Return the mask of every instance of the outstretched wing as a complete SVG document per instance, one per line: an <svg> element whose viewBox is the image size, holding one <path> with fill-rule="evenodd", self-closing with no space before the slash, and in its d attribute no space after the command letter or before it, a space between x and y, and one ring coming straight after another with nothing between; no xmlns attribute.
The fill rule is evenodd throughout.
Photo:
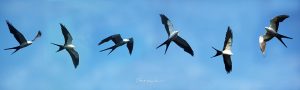
<svg viewBox="0 0 300 90"><path fill-rule="evenodd" d="M62 24L60 24L61 28L65 41L65 45L68 44L72 44L72 41L73 39L66 27Z"/></svg>
<svg viewBox="0 0 300 90"><path fill-rule="evenodd" d="M134 42L133 38L128 39L131 40L127 43L127 47L131 56L132 53L133 47L134 46Z"/></svg>
<svg viewBox="0 0 300 90"><path fill-rule="evenodd" d="M230 73L232 69L232 67L231 56L229 55L223 54L223 60L225 65L225 69L227 73Z"/></svg>
<svg viewBox="0 0 300 90"><path fill-rule="evenodd" d="M188 43L182 38L179 36L177 36L174 40L175 43L179 46L184 49L184 51L192 55L193 57L194 53L192 49Z"/></svg>
<svg viewBox="0 0 300 90"><path fill-rule="evenodd" d="M223 50L231 50L232 42L232 37L233 39L232 35L232 31L230 27L229 26L226 33L225 42L224 43Z"/></svg>
<svg viewBox="0 0 300 90"><path fill-rule="evenodd" d="M70 55L71 57L75 68L77 68L77 67L79 63L79 55L77 51L76 52L73 48L70 48L66 49Z"/></svg>
<svg viewBox="0 0 300 90"><path fill-rule="evenodd" d="M162 14L160 14L161 19L163 26L164 24L165 29L168 34L169 37L172 31L173 33L173 26L169 19L164 15Z"/></svg>
<svg viewBox="0 0 300 90"><path fill-rule="evenodd" d="M123 40L120 35L121 34L114 34L116 35L112 35L104 39L100 42L97 44L100 45L111 40L116 44L122 42Z"/></svg>
<svg viewBox="0 0 300 90"><path fill-rule="evenodd" d="M266 36L268 35L265 35L261 36L263 35L259 36L259 41L260 49L263 54L265 54L266 45L266 41L265 37ZM269 37L266 37L267 38ZM270 39L269 38L269 40L270 40Z"/></svg>
<svg viewBox="0 0 300 90"><path fill-rule="evenodd" d="M278 31L279 23L283 21L290 16L286 15L280 15L275 17L270 21L270 27L277 32Z"/></svg>
<svg viewBox="0 0 300 90"><path fill-rule="evenodd" d="M39 30L38 33L32 41L35 41L37 38L41 37L42 34Z"/></svg>
<svg viewBox="0 0 300 90"><path fill-rule="evenodd" d="M19 43L20 44L25 43L23 42L27 42L26 38L21 34L23 33L20 33L12 24L11 25L9 21L6 21L7 24L9 28L11 34L13 34L15 38Z"/></svg>

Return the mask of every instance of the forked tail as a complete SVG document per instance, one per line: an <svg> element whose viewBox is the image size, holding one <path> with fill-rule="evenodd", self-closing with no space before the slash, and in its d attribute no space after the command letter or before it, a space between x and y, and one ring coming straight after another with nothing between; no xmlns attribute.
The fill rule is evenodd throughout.
<svg viewBox="0 0 300 90"><path fill-rule="evenodd" d="M213 56L211 58L221 55L222 55L222 51L215 49L217 48L212 47L216 52L217 53Z"/></svg>
<svg viewBox="0 0 300 90"><path fill-rule="evenodd" d="M15 46L17 47L8 48L3 50L9 50L14 49L16 50L12 53L11 54L11 55L15 53L22 48L19 46Z"/></svg>
<svg viewBox="0 0 300 90"><path fill-rule="evenodd" d="M283 42L282 38L292 39L292 38L279 34L277 34L276 37L286 48L288 46Z"/></svg>
<svg viewBox="0 0 300 90"><path fill-rule="evenodd" d="M111 49L111 50L108 54L108 56L111 52L112 54L112 50L113 51L118 47L115 45L113 46L100 51L101 52Z"/></svg>
<svg viewBox="0 0 300 90"><path fill-rule="evenodd" d="M165 55L171 42L171 40L167 39L169 40L167 40L156 48L157 49L162 46L166 44L166 46L165 53L164 53Z"/></svg>
<svg viewBox="0 0 300 90"><path fill-rule="evenodd" d="M50 43L59 47L59 49L55 52L57 52L61 51L65 49L63 45L56 44L54 43Z"/></svg>

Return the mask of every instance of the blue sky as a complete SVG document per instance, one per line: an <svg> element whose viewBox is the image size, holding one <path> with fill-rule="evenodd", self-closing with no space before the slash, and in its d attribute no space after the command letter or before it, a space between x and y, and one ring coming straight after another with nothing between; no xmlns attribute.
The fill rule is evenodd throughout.
<svg viewBox="0 0 300 90"><path fill-rule="evenodd" d="M7 90L93 90L203 90L218 90L222 89L228 90L232 89L239 90L300 90L300 54L299 50L300 42L299 37L300 4L300 0L291 0L287 1L281 0L210 0L126 0L66 0L62 1L58 0L31 0L27 1L19 0L2 0L0 4L0 42L0 49L6 48L18 45L18 43L10 33L4 20L9 20L27 38L31 40L40 29L44 35L32 45L19 51L13 55L9 55L13 52L9 51L0 50L0 90ZM292 40L285 39L288 48L285 48L278 40L274 39L267 43L266 55L264 57L260 51L258 41L258 36L265 33L264 27L269 25L269 20L275 16L285 14L290 15L290 17L280 24L279 33L292 37ZM167 39L167 35L161 22L159 15L161 13L167 15L171 20L176 30L180 31L180 36L187 40L193 49L195 54L194 58L186 53L174 43L171 44L166 55L164 55L164 51L165 47L154 49L160 44ZM216 53L210 46L222 49L227 26L231 26L233 33L233 51L234 55L232 56L233 68L231 74L226 74L222 58L223 57L209 58ZM66 51L56 53L57 47L50 44L51 42L63 44L64 40L60 28L59 23L63 23L69 30L73 37L76 48L80 55L80 63L77 69L74 69L70 56ZM108 56L108 52L97 52L114 44L112 43L107 43L101 46L97 46L98 42L107 36L120 33L124 38L133 37L135 41L133 55L129 56L126 46L120 47Z"/></svg>

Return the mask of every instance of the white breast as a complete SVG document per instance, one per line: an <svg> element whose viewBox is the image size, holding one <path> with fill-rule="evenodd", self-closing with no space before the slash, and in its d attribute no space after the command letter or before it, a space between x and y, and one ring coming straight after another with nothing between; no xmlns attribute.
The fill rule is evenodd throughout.
<svg viewBox="0 0 300 90"><path fill-rule="evenodd" d="M66 47L72 48L76 47L72 44L67 45Z"/></svg>
<svg viewBox="0 0 300 90"><path fill-rule="evenodd" d="M28 44L32 44L32 41L27 41Z"/></svg>
<svg viewBox="0 0 300 90"><path fill-rule="evenodd" d="M123 39L124 42L129 42L131 40L127 39Z"/></svg>
<svg viewBox="0 0 300 90"><path fill-rule="evenodd" d="M179 32L177 31L173 31L173 33L172 31L169 37L169 38L173 38L173 37L178 35Z"/></svg>
<svg viewBox="0 0 300 90"><path fill-rule="evenodd" d="M225 50L221 52L224 54L230 55L234 54L230 51L232 50Z"/></svg>
<svg viewBox="0 0 300 90"><path fill-rule="evenodd" d="M263 36L259 36L259 43L265 42L264 41L264 40Z"/></svg>

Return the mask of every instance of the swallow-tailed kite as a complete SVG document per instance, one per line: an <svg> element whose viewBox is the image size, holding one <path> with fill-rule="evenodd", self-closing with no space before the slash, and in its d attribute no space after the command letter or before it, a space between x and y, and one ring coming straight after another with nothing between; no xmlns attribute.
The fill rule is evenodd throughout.
<svg viewBox="0 0 300 90"><path fill-rule="evenodd" d="M270 22L270 23L269 27L265 27L266 32L265 35L263 35L259 36L259 40L260 48L263 54L265 54L266 42L270 40L274 37L275 37L286 47L287 47L285 43L282 40L282 38L292 39L292 38L279 34L278 31L279 23L283 21L290 16L287 15L281 15L274 17Z"/></svg>
<svg viewBox="0 0 300 90"><path fill-rule="evenodd" d="M185 51L193 56L194 54L193 50L192 49L188 43L182 38L178 35L179 32L178 31L174 31L174 30L173 26L171 22L165 15L161 14L160 15L162 23L163 24L168 35L168 39L163 43L157 47L157 49L163 45L166 45L165 54L166 54L168 48L171 42L173 41L179 46L185 50L183 51Z"/></svg>
<svg viewBox="0 0 300 90"><path fill-rule="evenodd" d="M224 41L223 51L217 50L216 48L212 47L217 52L216 55L215 55L211 58L221 55L223 55L223 59L225 66L226 72L229 73L231 72L232 68L231 55L233 54L231 50L232 44L232 40L233 36L232 35L232 31L230 27L228 27L228 29L226 33L225 42Z"/></svg>
<svg viewBox="0 0 300 90"><path fill-rule="evenodd" d="M123 45L126 44L127 44L127 47L130 55L131 55L133 48L134 42L133 38L123 39L122 38L120 34L114 34L116 35L112 35L102 40L102 41L97 44L100 45L111 40L115 43L115 45L106 49L99 51L101 52L111 49L111 50L108 55L118 47Z"/></svg>
<svg viewBox="0 0 300 90"><path fill-rule="evenodd" d="M62 51L62 50L66 49L67 51L70 55L72 59L73 63L76 69L79 63L79 55L77 51L76 52L74 48L76 47L72 44L72 39L73 41L72 37L67 29L64 25L60 24L61 28L65 41L64 45L54 44L56 43L50 43L59 47L59 48L56 52Z"/></svg>
<svg viewBox="0 0 300 90"><path fill-rule="evenodd" d="M31 41L27 41L26 38L22 35L23 34L19 32L10 22L6 21L7 24L11 34L13 34L15 38L19 43L20 45L15 47L4 49L5 50L15 49L15 51L11 54L13 54L19 50L28 46L32 44L37 38L41 37L41 33L39 30L38 32L34 39Z"/></svg>

